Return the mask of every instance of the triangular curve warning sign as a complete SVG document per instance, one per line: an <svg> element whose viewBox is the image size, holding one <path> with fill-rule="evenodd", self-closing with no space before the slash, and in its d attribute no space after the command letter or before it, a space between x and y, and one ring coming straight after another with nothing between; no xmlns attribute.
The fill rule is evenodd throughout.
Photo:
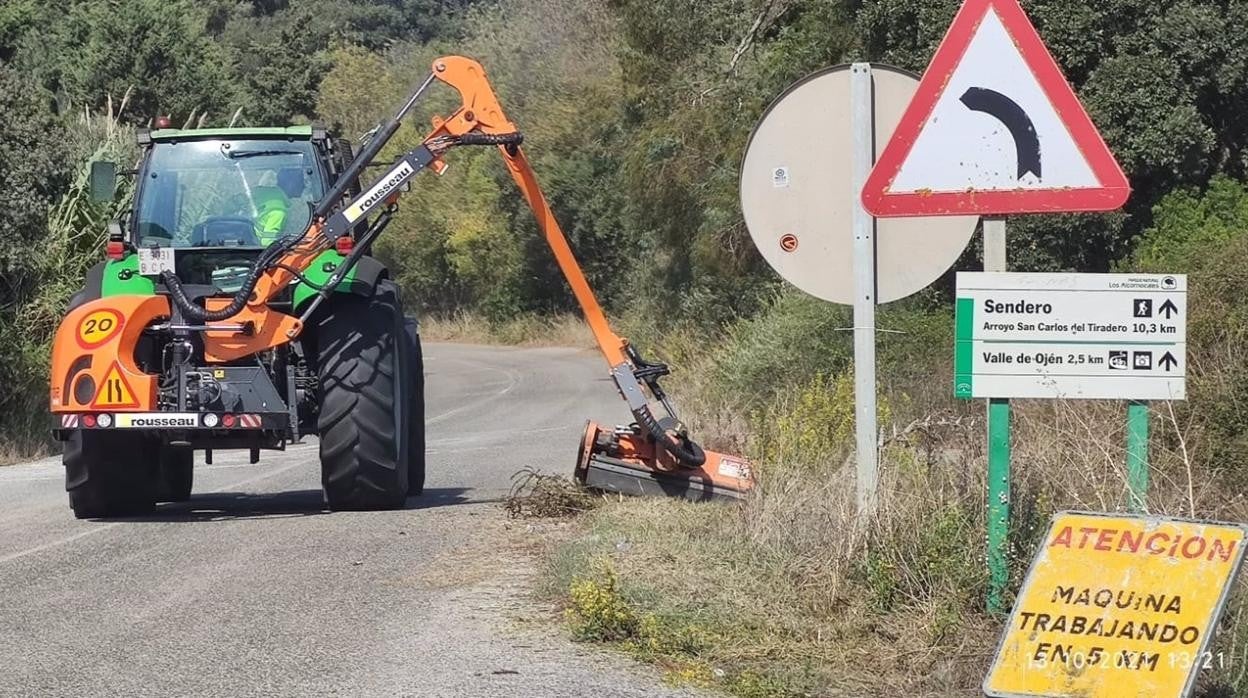
<svg viewBox="0 0 1248 698"><path fill-rule="evenodd" d="M1122 170L1017 0L966 0L922 78L915 95L866 182L862 194L863 206L876 217L891 217L976 214L983 215L1114 210L1125 204L1131 189Z"/></svg>
<svg viewBox="0 0 1248 698"><path fill-rule="evenodd" d="M91 405L92 409L105 408L124 409L140 407L135 392L127 381L118 361L114 361L106 373L104 378Z"/></svg>

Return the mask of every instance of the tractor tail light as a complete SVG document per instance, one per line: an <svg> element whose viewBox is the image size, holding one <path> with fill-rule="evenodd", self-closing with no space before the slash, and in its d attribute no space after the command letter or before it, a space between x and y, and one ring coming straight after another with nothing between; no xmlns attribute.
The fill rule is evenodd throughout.
<svg viewBox="0 0 1248 698"><path fill-rule="evenodd" d="M351 253L354 247L354 241L348 234L336 239L335 246L337 253L345 257Z"/></svg>
<svg viewBox="0 0 1248 698"><path fill-rule="evenodd" d="M116 260L121 260L124 256L124 242L117 240L108 240L106 247L106 254L109 259Z"/></svg>

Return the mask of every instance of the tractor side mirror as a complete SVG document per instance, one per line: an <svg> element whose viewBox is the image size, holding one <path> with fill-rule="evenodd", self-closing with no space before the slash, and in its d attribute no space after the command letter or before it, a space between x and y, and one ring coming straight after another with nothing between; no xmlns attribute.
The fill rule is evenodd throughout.
<svg viewBox="0 0 1248 698"><path fill-rule="evenodd" d="M90 200L97 202L112 202L115 197L117 185L117 165L111 162L95 161L90 164L89 180L88 185Z"/></svg>

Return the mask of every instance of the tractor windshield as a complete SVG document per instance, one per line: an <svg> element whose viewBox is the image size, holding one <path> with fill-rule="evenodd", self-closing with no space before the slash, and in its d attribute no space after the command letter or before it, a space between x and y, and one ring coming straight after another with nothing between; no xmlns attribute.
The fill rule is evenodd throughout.
<svg viewBox="0 0 1248 698"><path fill-rule="evenodd" d="M137 214L138 244L182 247L265 246L285 234L302 232L309 224L311 205L323 195L324 186L312 142L282 140L210 140L155 143L144 171Z"/></svg>

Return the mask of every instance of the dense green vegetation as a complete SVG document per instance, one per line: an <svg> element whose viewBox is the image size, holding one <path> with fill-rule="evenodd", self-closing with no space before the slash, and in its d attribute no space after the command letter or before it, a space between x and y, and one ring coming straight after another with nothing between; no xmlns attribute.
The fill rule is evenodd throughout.
<svg viewBox="0 0 1248 698"><path fill-rule="evenodd" d="M4 241L4 268L27 264L21 251L50 233L41 220L94 148L66 151L66 133L81 130L83 118L127 97L121 124L143 124L159 113L190 125L263 124L320 119L355 137L368 129L426 72L429 59L443 51L470 54L485 62L514 120L522 124L554 204L599 291L617 314L628 315L644 333L687 322L707 331L766 307L778 284L754 252L738 212L736 170L750 129L765 106L784 86L812 69L863 57L921 70L957 7L956 1L717 0L704 3L568 0L377 0L345 2L322 0L128 0L119 3L79 0L55 7L32 0L17 0L0 7L0 78L6 86L4 149L0 170L16 233ZM1236 116L1248 103L1248 49L1232 41L1204 43L1200 36L1243 36L1248 20L1239 3L1207 0L1149 5L1041 0L1027 5L1132 178L1137 193L1123 215L1031 217L1014 223L1014 258L1018 268L1103 270L1131 255L1133 240L1152 224L1154 208L1170 190L1199 190L1215 175L1243 177L1245 128ZM571 309L564 285L497 160L486 153L459 154L445 179L423 182L386 246L412 296L431 312L470 310L494 319ZM17 299L37 284L27 275L14 273L0 299L0 327L13 321Z"/></svg>
<svg viewBox="0 0 1248 698"><path fill-rule="evenodd" d="M737 171L750 129L782 88L810 71L847 60L871 59L921 71L957 8L957 0L710 0L694 3L665 0L73 0L58 4L11 0L0 5L0 199L8 219L0 247L0 451L28 452L43 447L47 341L82 272L101 252L104 224L119 208L92 205L81 195L85 166L92 158L133 159L133 129L164 113L180 125L253 125L320 120L355 138L371 128L444 52L468 54L484 62L511 117L522 127L541 179L596 289L633 335L687 368L685 396L698 422L721 442L794 467L772 481L838 480L850 416L844 407L849 350L846 312L784 289L753 249L738 206ZM1248 3L1238 0L1031 0L1023 2L1132 180L1135 192L1123 213L1035 217L1011 221L1011 260L1017 270L1153 270L1193 274L1192 395L1158 436L1159 510L1243 518L1217 491L1237 491L1248 479L1247 361L1239 347L1248 332L1248 149ZM797 648L872 632L878 613L924 621L902 637L928 648L957 631L974 645L953 669L980 661L979 567L941 562L982 558L982 491L971 415L946 394L950 325L945 283L882 312L881 325L903 332L880 340L895 492L910 495L872 541L788 534L795 526L837 532L836 493L786 491L726 524L699 510L672 516L687 531L735 534L690 553L727 550L740 575L793 589L783 605L736 609L772 636L784 630ZM497 157L486 151L453 154L449 173L420 180L381 249L425 314L471 313L492 322L572 311L571 298ZM1115 506L1116 413L1035 409L1025 419L1037 465L1015 489L1023 532L1058 505ZM713 660L749 664L733 685L746 694L815 690L830 665L802 666L802 676L774 678L762 658L720 654ZM661 634L665 616L638 613L636 634L653 654L691 653L689 670L715 684L710 660L689 648L724 644ZM630 571L668 570L656 561L687 558L656 548L653 557L623 564L618 586L628 596ZM1080 473L1089 491L1062 479L1075 455L1105 452L1105 463ZM844 609L845 596L862 624L820 625ZM651 515L654 541L676 540L658 512ZM814 624L777 629L766 624L794 614ZM932 522L939 535L914 538L918 522ZM405 132L395 149L419 139L420 125ZM933 672L898 656L899 671ZM429 112L447 109L446 95L429 101ZM958 268L977 268L974 245ZM609 518L597 523L605 531L628 528ZM971 465L941 460L955 450ZM677 634L702 632L680 619ZM1018 564L1030 553L1021 534Z"/></svg>

